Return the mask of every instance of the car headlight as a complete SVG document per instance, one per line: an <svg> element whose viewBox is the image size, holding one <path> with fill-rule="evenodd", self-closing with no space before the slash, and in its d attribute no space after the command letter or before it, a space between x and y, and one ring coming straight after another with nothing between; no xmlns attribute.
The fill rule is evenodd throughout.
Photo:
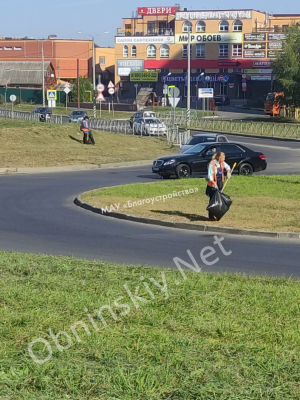
<svg viewBox="0 0 300 400"><path fill-rule="evenodd" d="M164 165L170 165L175 163L177 161L175 159L171 159L171 160L164 162Z"/></svg>

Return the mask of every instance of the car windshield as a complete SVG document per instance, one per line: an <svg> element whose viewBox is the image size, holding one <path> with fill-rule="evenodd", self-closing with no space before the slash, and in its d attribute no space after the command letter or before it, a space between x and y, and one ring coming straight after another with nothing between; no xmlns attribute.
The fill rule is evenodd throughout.
<svg viewBox="0 0 300 400"><path fill-rule="evenodd" d="M203 151L206 147L207 146L202 144L198 144L190 148L186 151L185 150L185 155L186 153L190 154L199 153Z"/></svg>
<svg viewBox="0 0 300 400"><path fill-rule="evenodd" d="M161 122L157 119L149 119L151 118L145 120L146 125L147 124L160 124Z"/></svg>
<svg viewBox="0 0 300 400"><path fill-rule="evenodd" d="M74 116L81 116L86 112L80 111L73 111L72 114Z"/></svg>
<svg viewBox="0 0 300 400"><path fill-rule="evenodd" d="M50 112L52 111L47 108L40 108L39 112L52 113Z"/></svg>
<svg viewBox="0 0 300 400"><path fill-rule="evenodd" d="M144 117L155 117L155 113L151 112L145 112L144 115Z"/></svg>
<svg viewBox="0 0 300 400"><path fill-rule="evenodd" d="M275 95L273 93L269 93L266 98L266 101L270 101L275 99Z"/></svg>
<svg viewBox="0 0 300 400"><path fill-rule="evenodd" d="M216 141L216 137L214 136L192 136L188 141L186 144L189 145L195 145L199 143L208 142L214 142Z"/></svg>

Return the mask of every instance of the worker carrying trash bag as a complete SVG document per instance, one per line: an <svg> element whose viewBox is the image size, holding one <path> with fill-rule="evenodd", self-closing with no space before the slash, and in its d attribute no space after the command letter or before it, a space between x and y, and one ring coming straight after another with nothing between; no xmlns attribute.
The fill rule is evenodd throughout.
<svg viewBox="0 0 300 400"><path fill-rule="evenodd" d="M207 183L206 194L211 200L218 188L221 192L224 185L224 171L227 170L227 179L230 179L231 175L231 170L229 165L225 161L225 155L222 151L214 155L211 162L208 165L208 170ZM211 212L209 211L209 221L215 221L217 220Z"/></svg>

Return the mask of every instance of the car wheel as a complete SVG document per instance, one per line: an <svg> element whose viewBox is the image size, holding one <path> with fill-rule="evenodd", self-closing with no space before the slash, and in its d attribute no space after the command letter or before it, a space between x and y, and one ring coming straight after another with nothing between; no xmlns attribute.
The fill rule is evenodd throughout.
<svg viewBox="0 0 300 400"><path fill-rule="evenodd" d="M249 176L253 174L253 169L252 165L251 165L247 163L244 163L240 165L239 170L239 175Z"/></svg>
<svg viewBox="0 0 300 400"><path fill-rule="evenodd" d="M186 164L179 164L176 168L176 175L179 179L188 178L190 175L190 167Z"/></svg>

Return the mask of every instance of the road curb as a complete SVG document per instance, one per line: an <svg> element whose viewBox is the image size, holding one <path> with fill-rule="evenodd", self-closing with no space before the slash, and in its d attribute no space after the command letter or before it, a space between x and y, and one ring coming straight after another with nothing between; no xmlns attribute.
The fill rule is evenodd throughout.
<svg viewBox="0 0 300 400"><path fill-rule="evenodd" d="M300 234L288 232L275 232L254 230L230 228L228 227L216 227L205 225L198 225L190 223L174 222L163 220L143 217L139 217L128 214L113 212L105 212L103 213L101 208L95 207L87 203L83 202L79 194L74 200L74 204L86 210L109 217L135 222L153 225L185 230L204 232L213 233L219 233L237 235L260 237L268 238L285 239L300 239Z"/></svg>
<svg viewBox="0 0 300 400"><path fill-rule="evenodd" d="M97 164L86 164L80 165L60 166L46 167L26 168L0 168L0 175L17 174L43 174L47 173L70 172L75 172L95 170L102 169L121 168L152 165L153 160L140 160L138 161L133 161L117 163Z"/></svg>

